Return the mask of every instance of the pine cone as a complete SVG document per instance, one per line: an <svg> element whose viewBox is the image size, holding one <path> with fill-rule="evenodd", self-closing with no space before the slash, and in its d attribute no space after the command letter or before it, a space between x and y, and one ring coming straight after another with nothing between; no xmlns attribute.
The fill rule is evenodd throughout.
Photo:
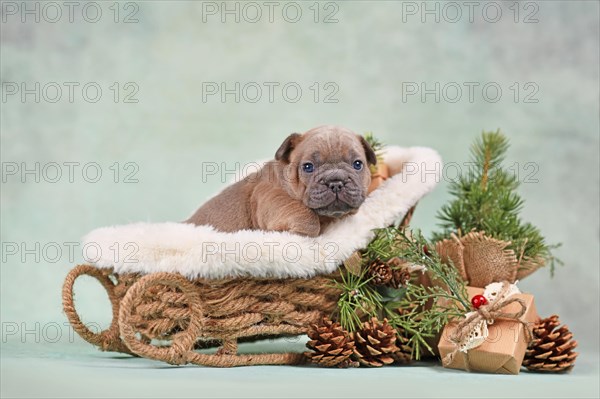
<svg viewBox="0 0 600 399"><path fill-rule="evenodd" d="M361 330L354 333L355 344L354 353L361 364L373 367L380 367L394 362L394 358L393 354L400 350L396 345L396 332L394 328L388 324L387 319L384 319L382 324L378 319L373 317L370 322L365 322Z"/></svg>
<svg viewBox="0 0 600 399"><path fill-rule="evenodd" d="M398 327L397 332L397 345L400 350L394 353L394 359L396 363L405 364L410 362L414 360L413 354L413 350L409 344L410 335L404 330ZM417 320L420 320L420 312L419 313L420 306L416 303L411 303L409 308L399 308L395 311L400 315L405 315L416 312L419 316L416 316Z"/></svg>
<svg viewBox="0 0 600 399"><path fill-rule="evenodd" d="M410 280L411 279L411 275L409 271L405 268L401 268L403 269L393 271L393 277L391 281L390 282L390 286L395 287L393 288L405 287Z"/></svg>
<svg viewBox="0 0 600 399"><path fill-rule="evenodd" d="M395 363L404 364L410 363L413 359L413 352L412 348L408 345L409 339L405 334L399 334L397 337L397 345L399 349L398 351L393 353L392 356L395 362Z"/></svg>
<svg viewBox="0 0 600 399"><path fill-rule="evenodd" d="M311 325L307 333L310 339L305 345L314 352L305 352L305 356L309 358L311 362L324 367L356 367L359 365L350 359L354 349L355 345L353 338L348 332L344 330L340 324L332 321L325 317L319 325L315 324Z"/></svg>
<svg viewBox="0 0 600 399"><path fill-rule="evenodd" d="M572 339L573 335L565 324L557 329L560 324L559 318L556 314L540 321L534 326L533 331L534 338L526 352L522 365L531 371L548 372L560 372L569 370L574 366L575 360L578 354L572 350L578 345L576 341Z"/></svg>
<svg viewBox="0 0 600 399"><path fill-rule="evenodd" d="M411 274L406 266L406 262L398 258L393 258L386 263L392 268L392 277L388 285L394 288L405 287L411 278Z"/></svg>
<svg viewBox="0 0 600 399"><path fill-rule="evenodd" d="M386 263L378 259L369 266L369 276L372 277L371 283L375 285L386 285L392 280L393 276L393 271L391 267Z"/></svg>

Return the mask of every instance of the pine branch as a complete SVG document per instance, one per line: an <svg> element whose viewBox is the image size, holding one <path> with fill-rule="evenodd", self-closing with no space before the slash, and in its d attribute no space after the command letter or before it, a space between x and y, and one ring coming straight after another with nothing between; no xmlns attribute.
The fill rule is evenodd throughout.
<svg viewBox="0 0 600 399"><path fill-rule="evenodd" d="M427 339L435 336L453 318L460 317L470 306L464 283L454 266L443 264L439 256L419 232L410 233L393 226L375 230L375 237L362 254L362 272L357 276L341 270L341 280L333 282L342 292L338 301L339 321L347 331L357 331L365 319L374 316L380 318L386 317L391 325L395 327L399 334L405 332L409 337L408 343L411 347L415 358L419 358L424 350L434 351L427 343ZM427 287L419 283L409 283L403 288L378 287L370 284L371 279L368 275L369 265L375 261L387 261L393 258L399 258L411 265L424 266L432 285Z"/></svg>
<svg viewBox="0 0 600 399"><path fill-rule="evenodd" d="M363 136L367 142L376 154L380 156L381 152L385 146L381 141L376 138L372 132L367 132Z"/></svg>
<svg viewBox="0 0 600 399"><path fill-rule="evenodd" d="M454 199L440 209L437 215L442 231L434 233L433 238L436 242L448 237L453 233L460 235L473 230L484 231L491 237L512 242L508 248L522 255L523 260L541 259L550 264L550 272L554 272L555 264L563 263L552 255L552 249L556 247L546 244L541 232L534 226L521 220L519 214L523 206L523 200L515 191L519 185L517 177L502 167L509 144L507 138L499 131L482 133L471 148L471 160L475 167L472 173L462 175L458 180L450 183L449 192Z"/></svg>
<svg viewBox="0 0 600 399"><path fill-rule="evenodd" d="M463 315L470 305L466 291L465 284L454 266L443 264L438 254L433 250L431 246L418 231L409 235L403 230L393 227L376 231L376 236L365 252L365 258L369 259L369 256L396 256L411 264L425 266L427 274L432 282L431 286L409 283L400 297L383 303L383 314L398 331L406 331L410 337L408 343L411 347L415 358L419 359L424 349L432 352L432 348L427 343L426 339L433 337L447 324L450 319Z"/></svg>
<svg viewBox="0 0 600 399"><path fill-rule="evenodd" d="M383 149L385 148L385 144L384 144L374 136L372 132L367 132L363 136L367 142L376 154L377 162L379 164L383 162ZM370 170L372 174L377 173L377 165L370 165Z"/></svg>
<svg viewBox="0 0 600 399"><path fill-rule="evenodd" d="M369 316L377 316L378 310L382 308L382 297L374 288L368 285L370 278L366 278L364 269L360 275L355 275L340 269L341 281L333 280L334 286L342 291L338 302L339 320L343 328L351 332L358 330L362 326L361 314Z"/></svg>

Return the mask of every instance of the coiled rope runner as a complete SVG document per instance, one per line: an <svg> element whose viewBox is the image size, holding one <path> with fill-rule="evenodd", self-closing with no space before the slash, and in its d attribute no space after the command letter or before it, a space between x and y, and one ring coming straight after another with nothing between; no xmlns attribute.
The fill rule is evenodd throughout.
<svg viewBox="0 0 600 399"><path fill-rule="evenodd" d="M213 280L201 279L189 280L177 274L161 272L143 276L139 274L116 274L110 269L100 269L86 265L80 265L73 269L66 278L63 288L63 308L74 329L82 338L103 350L127 353L175 364L194 364L221 367L262 364L296 364L304 362L302 353L247 354L236 355L238 339L278 335L303 335L310 324L335 311L340 291L331 284L338 274L302 279L237 278ZM109 328L99 333L92 332L80 319L73 302L73 287L76 279L83 275L95 277L106 290L112 306L113 318ZM200 341L218 339L222 344L216 354L205 354L194 351Z"/></svg>

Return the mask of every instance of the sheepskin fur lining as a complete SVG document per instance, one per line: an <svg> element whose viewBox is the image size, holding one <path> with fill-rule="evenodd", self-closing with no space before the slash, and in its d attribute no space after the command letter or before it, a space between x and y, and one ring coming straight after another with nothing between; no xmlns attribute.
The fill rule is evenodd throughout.
<svg viewBox="0 0 600 399"><path fill-rule="evenodd" d="M233 233L216 232L212 227L170 222L164 223L142 223L100 228L92 231L83 238L84 256L87 262L99 268L113 268L118 273L140 273L167 272L178 273L188 278L263 277L268 278L309 278L318 274L327 274L332 272L355 251L364 248L374 236L373 229L386 227L400 220L413 205L434 188L439 181L442 168L440 156L433 149L422 147L403 148L388 146L383 157L390 170L391 177L369 195L356 214L329 225L321 235L313 238L282 232L254 231L245 230Z"/></svg>

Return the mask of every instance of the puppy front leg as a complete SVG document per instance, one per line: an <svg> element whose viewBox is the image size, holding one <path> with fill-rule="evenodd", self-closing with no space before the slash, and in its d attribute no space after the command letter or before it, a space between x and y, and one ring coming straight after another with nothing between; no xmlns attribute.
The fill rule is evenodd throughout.
<svg viewBox="0 0 600 399"><path fill-rule="evenodd" d="M280 209L263 209L261 220L258 225L259 229L274 231L287 231L296 234L312 237L318 236L320 232L320 223L317 215L309 209L302 205L292 206L292 204L288 204Z"/></svg>
<svg viewBox="0 0 600 399"><path fill-rule="evenodd" d="M311 213L306 212L302 212L295 217L291 218L287 222L288 226L289 226L287 230L291 232L296 234L303 235L311 237L317 237L320 233L320 225L318 217L312 211L308 210Z"/></svg>
<svg viewBox="0 0 600 399"><path fill-rule="evenodd" d="M293 199L284 191L279 189L271 189L267 191L258 190L252 195L251 203L254 227L262 230L275 231L286 231L297 234L313 237L319 236L320 230L320 222L318 216L301 202Z"/></svg>

